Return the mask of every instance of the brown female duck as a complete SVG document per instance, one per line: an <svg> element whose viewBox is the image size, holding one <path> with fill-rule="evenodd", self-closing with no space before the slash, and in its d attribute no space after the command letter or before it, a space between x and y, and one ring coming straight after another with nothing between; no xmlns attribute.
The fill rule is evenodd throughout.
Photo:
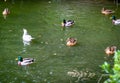
<svg viewBox="0 0 120 83"><path fill-rule="evenodd" d="M108 15L114 13L115 11L108 9L102 8L101 13L105 15Z"/></svg>
<svg viewBox="0 0 120 83"><path fill-rule="evenodd" d="M116 50L117 47L115 46L110 46L105 49L105 53L109 56L114 54Z"/></svg>
<svg viewBox="0 0 120 83"><path fill-rule="evenodd" d="M68 38L66 42L67 42L66 45L68 46L72 46L76 45L77 41L77 39L73 38Z"/></svg>

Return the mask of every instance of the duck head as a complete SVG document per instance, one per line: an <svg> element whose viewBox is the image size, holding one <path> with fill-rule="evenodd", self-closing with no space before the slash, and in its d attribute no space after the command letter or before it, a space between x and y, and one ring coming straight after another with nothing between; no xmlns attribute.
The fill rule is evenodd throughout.
<svg viewBox="0 0 120 83"><path fill-rule="evenodd" d="M61 24L62 27L65 27L66 21L64 18L63 21Z"/></svg>
<svg viewBox="0 0 120 83"><path fill-rule="evenodd" d="M112 20L116 20L116 16L112 16L112 18L111 16Z"/></svg>
<svg viewBox="0 0 120 83"><path fill-rule="evenodd" d="M101 11L105 11L105 10L104 6Z"/></svg>
<svg viewBox="0 0 120 83"><path fill-rule="evenodd" d="M112 19L112 23L115 24L116 18L116 16L112 16L111 19Z"/></svg>
<svg viewBox="0 0 120 83"><path fill-rule="evenodd" d="M18 61L22 62L23 60L24 59L20 56L18 56Z"/></svg>
<svg viewBox="0 0 120 83"><path fill-rule="evenodd" d="M104 6L101 10L102 15L103 14L104 14L108 13L106 12Z"/></svg>
<svg viewBox="0 0 120 83"><path fill-rule="evenodd" d="M63 23L66 24L66 20L64 19L63 18Z"/></svg>

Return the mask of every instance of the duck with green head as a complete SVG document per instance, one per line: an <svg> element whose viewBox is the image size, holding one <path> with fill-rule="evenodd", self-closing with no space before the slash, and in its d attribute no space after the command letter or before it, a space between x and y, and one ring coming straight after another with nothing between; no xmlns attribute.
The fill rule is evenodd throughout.
<svg viewBox="0 0 120 83"><path fill-rule="evenodd" d="M112 23L115 25L120 25L120 19L116 19L116 16L112 16L111 19L112 19Z"/></svg>
<svg viewBox="0 0 120 83"><path fill-rule="evenodd" d="M34 60L33 58L23 58L20 56L19 55L17 61L18 59L18 65L23 66L31 64L35 61Z"/></svg>
<svg viewBox="0 0 120 83"><path fill-rule="evenodd" d="M104 6L101 11L102 14L107 15L114 13L116 12L114 11L109 9L105 9Z"/></svg>

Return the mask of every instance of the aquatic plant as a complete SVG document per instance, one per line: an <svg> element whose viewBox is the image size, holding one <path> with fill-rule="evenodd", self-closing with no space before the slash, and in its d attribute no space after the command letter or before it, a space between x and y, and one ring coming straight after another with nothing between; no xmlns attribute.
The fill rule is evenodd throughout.
<svg viewBox="0 0 120 83"><path fill-rule="evenodd" d="M107 62L104 62L104 65L103 63L101 67L103 71L104 69L105 73L108 73L101 76L106 76L104 75L109 76L107 80L104 81L104 83L120 83L120 50L117 50L115 53L113 59L114 57L114 65L113 66ZM101 77L98 83L99 83L102 77Z"/></svg>

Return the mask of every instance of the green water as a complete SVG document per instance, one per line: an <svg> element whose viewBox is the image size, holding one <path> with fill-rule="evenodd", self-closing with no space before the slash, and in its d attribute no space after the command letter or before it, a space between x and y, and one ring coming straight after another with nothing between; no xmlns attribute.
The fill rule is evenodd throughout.
<svg viewBox="0 0 120 83"><path fill-rule="evenodd" d="M120 10L119 5L117 9L116 5L110 2L103 2L99 0L62 0L52 0L50 4L47 0L18 0L20 1L12 0L7 0L7 2L0 1L0 11L2 12L5 7L9 8L11 13L5 21L1 13L0 18L0 83L75 83L76 78L70 78L67 74L68 71L76 70L80 71L86 69L88 69L93 72L96 73L96 77L92 79L83 82L79 81L79 83L97 83L99 78L102 73L99 65L101 65L105 60L106 62L104 50L107 46L114 45L119 49L120 43L119 30L120 32L120 26L116 26L112 25L111 20L109 19L111 15L107 16L102 15L100 11L102 7L111 9L116 10L115 16L120 17ZM20 55L23 57L30 57L35 58L35 62L29 66L25 67L21 67L17 65L17 60L16 62L15 58ZM36 38L32 41L30 46L24 47L22 40L23 28L27 29L29 34ZM69 28L62 29L61 23L64 18L69 19L75 20L75 25ZM77 46L71 47L66 47L66 39L69 37L73 37L77 38L78 42ZM26 50L24 53L24 49Z"/></svg>

